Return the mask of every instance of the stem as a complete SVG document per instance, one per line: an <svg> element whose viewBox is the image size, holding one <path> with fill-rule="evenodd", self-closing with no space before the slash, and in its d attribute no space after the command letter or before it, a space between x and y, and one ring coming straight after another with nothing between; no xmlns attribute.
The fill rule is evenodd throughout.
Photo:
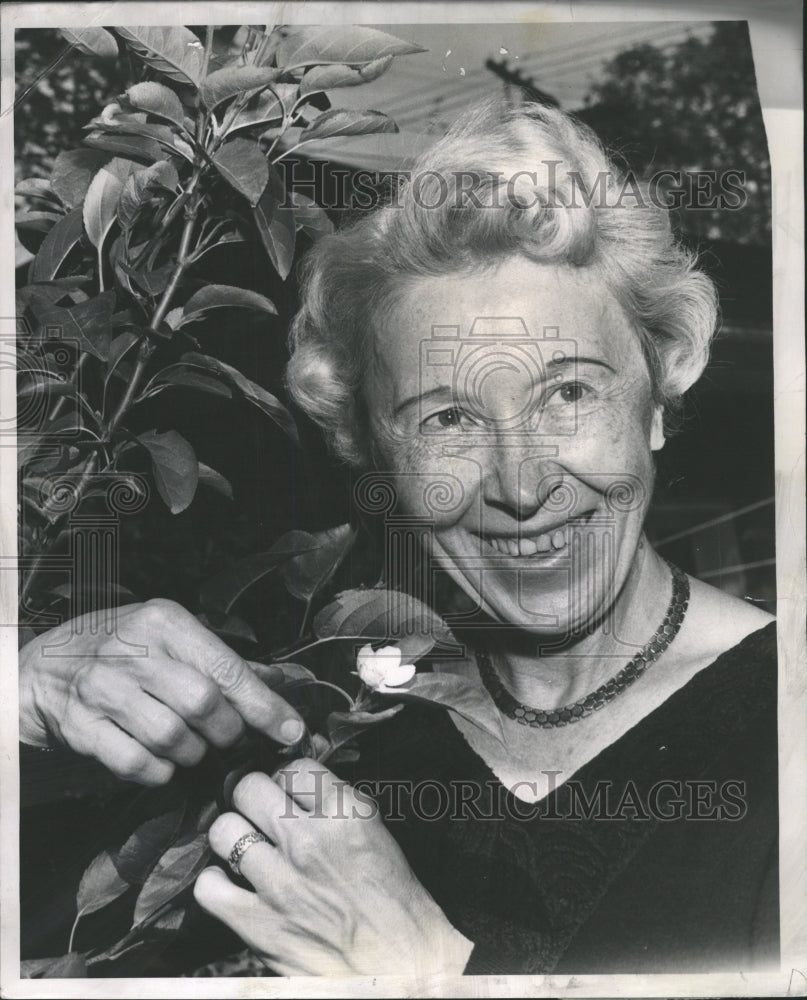
<svg viewBox="0 0 807 1000"><path fill-rule="evenodd" d="M124 949L128 948L131 944L139 942L144 931L159 920L163 915L171 909L175 902L176 896L162 904L151 914L132 928L110 951L111 953L92 957L87 960L88 965L101 960L113 961L122 955Z"/></svg>
<svg viewBox="0 0 807 1000"><path fill-rule="evenodd" d="M308 625L308 623L312 607L312 600L310 597L306 604L305 609L298 635L298 639L305 635Z"/></svg>
<svg viewBox="0 0 807 1000"><path fill-rule="evenodd" d="M272 161L275 164L287 156L299 149L303 145L313 140L310 139L303 139L282 153Z"/></svg>
<svg viewBox="0 0 807 1000"><path fill-rule="evenodd" d="M337 692L346 699L350 707L350 711L354 711L358 710L358 703L353 700L342 688L337 685L318 679L312 683L318 685L327 687Z"/></svg>
<svg viewBox="0 0 807 1000"><path fill-rule="evenodd" d="M214 31L213 26L209 25L205 29L205 47L202 67L201 72L201 79L203 79L207 76L209 64L212 53Z"/></svg>
<svg viewBox="0 0 807 1000"><path fill-rule="evenodd" d="M68 944L68 953L72 952L73 948L73 943L75 935L80 919L84 912L84 908L82 908L77 914L71 929Z"/></svg>
<svg viewBox="0 0 807 1000"><path fill-rule="evenodd" d="M155 331L168 311L183 274L191 262L190 250L196 219L197 206L193 203L186 211L186 219L181 238L175 269L149 324L149 329ZM148 339L144 337L141 342L137 363L126 390L115 412L105 428L105 441L109 440L123 419L140 388L150 355ZM97 472L99 454L95 451L88 459L75 491L75 508L81 503L92 476ZM45 553L41 550L35 557L21 591L21 603L26 602ZM198 168L194 173L186 193L189 197L199 180ZM49 534L58 537L58 520L51 523ZM47 518L47 506L43 512Z"/></svg>
<svg viewBox="0 0 807 1000"><path fill-rule="evenodd" d="M284 114L284 120L279 133L275 138L269 147L266 154L267 158L271 157L278 143L286 133L291 126L292 128L302 116L302 112L296 115L294 114L297 104L294 105L290 113L286 116L285 106L279 96L276 94L283 108Z"/></svg>
<svg viewBox="0 0 807 1000"><path fill-rule="evenodd" d="M70 378L70 383L76 388L79 376L85 365L86 360L90 356L86 351L79 356L75 369ZM49 418L50 423L54 422L61 413L67 402L67 396L62 396L57 399Z"/></svg>
<svg viewBox="0 0 807 1000"><path fill-rule="evenodd" d="M167 313L182 277L190 262L189 251L196 219L196 208L189 208L187 212L176 263L173 273L149 324L149 329L155 332ZM148 341L143 339L134 371L126 390L107 428L107 438L114 432L140 389L142 380L149 358Z"/></svg>
<svg viewBox="0 0 807 1000"><path fill-rule="evenodd" d="M325 638L315 638L311 641L305 643L301 646L293 644L272 654L272 663L281 663L289 660L300 653L304 652L321 644L341 638L340 636L332 636Z"/></svg>

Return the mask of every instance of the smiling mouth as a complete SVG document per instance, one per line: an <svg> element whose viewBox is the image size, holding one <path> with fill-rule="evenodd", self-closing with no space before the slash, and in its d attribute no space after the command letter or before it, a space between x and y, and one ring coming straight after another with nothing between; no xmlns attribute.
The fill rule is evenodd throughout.
<svg viewBox="0 0 807 1000"><path fill-rule="evenodd" d="M560 551L568 545L569 529L588 523L594 514L593 510L570 519L562 525L550 531L532 534L524 534L514 536L478 535L484 551L492 552L509 557L528 557Z"/></svg>

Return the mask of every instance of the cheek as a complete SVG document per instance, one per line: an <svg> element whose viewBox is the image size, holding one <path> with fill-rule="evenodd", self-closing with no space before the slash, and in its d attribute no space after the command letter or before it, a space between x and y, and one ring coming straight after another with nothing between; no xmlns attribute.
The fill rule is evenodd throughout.
<svg viewBox="0 0 807 1000"><path fill-rule="evenodd" d="M445 441L417 435L407 442L399 439L391 449L388 441L384 453L385 466L381 470L392 477L397 499L397 512L409 516L429 518L439 530L443 530L461 519L478 494L480 472L477 463L445 454Z"/></svg>
<svg viewBox="0 0 807 1000"><path fill-rule="evenodd" d="M560 452L591 465L591 472L628 471L635 466L651 465L651 440L654 410L648 387L629 385L622 390L597 400L595 404L579 409L573 430L560 446Z"/></svg>

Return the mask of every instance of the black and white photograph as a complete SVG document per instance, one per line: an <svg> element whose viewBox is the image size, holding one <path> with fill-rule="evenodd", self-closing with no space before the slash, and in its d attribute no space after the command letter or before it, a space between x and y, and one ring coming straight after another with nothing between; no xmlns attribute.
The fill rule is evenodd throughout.
<svg viewBox="0 0 807 1000"><path fill-rule="evenodd" d="M764 5L460 4L2 4L3 236L0 391L2 679L2 996L766 996L807 994L807 785L801 3Z"/></svg>

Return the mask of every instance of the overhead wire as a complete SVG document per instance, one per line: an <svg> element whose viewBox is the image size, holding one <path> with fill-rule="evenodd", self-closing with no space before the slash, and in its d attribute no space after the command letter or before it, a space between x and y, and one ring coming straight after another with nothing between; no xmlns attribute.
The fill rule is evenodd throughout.
<svg viewBox="0 0 807 1000"><path fill-rule="evenodd" d="M685 39L688 32L686 28L666 26L664 30L649 35L644 31L620 34L618 44L614 47L615 38L607 40L603 49L603 40L593 43L597 49L592 52L592 43L574 43L566 47L568 54L561 59L555 58L561 49L554 49L546 56L537 54L512 58L513 68L533 76L551 70L554 76L564 76L578 73L601 63L621 51L645 40L650 44L655 44L656 40L669 39L667 47ZM390 113L401 115L411 110L422 110L424 104L438 99L445 100L449 95L467 89L468 82L489 73L484 67L476 67L467 71L464 77L448 79L443 87L433 78L426 86L402 95L402 102L389 104ZM574 54L583 54L583 58L574 60ZM551 87L551 82L544 85Z"/></svg>

